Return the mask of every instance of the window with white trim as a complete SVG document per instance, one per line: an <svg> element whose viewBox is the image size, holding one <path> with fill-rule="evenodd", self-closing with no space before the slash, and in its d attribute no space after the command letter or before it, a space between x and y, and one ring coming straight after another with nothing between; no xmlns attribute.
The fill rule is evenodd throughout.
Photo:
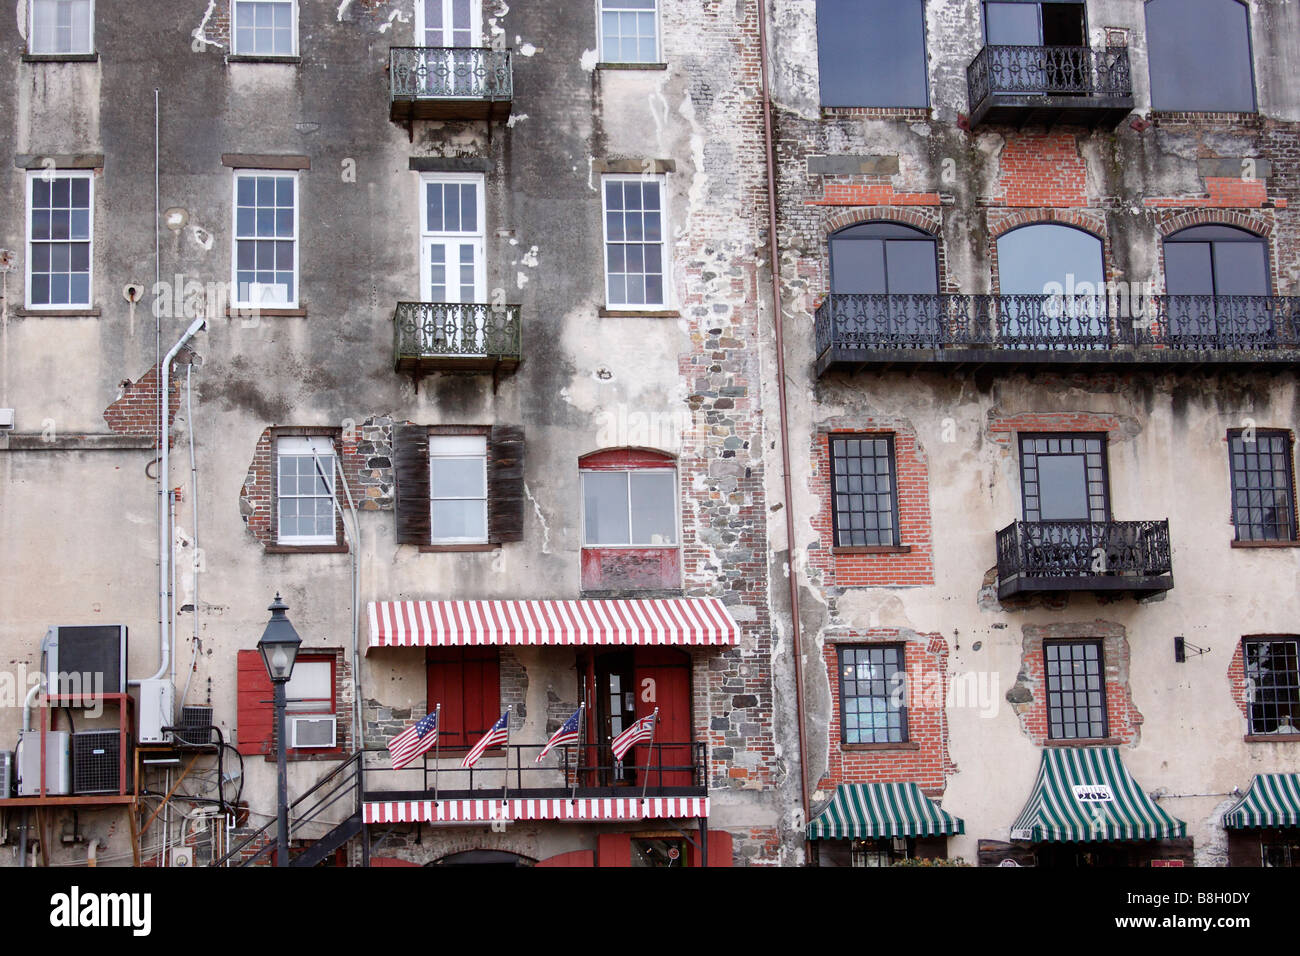
<svg viewBox="0 0 1300 956"><path fill-rule="evenodd" d="M431 518L433 544L486 543L488 539L487 512L487 435L436 435L429 437Z"/></svg>
<svg viewBox="0 0 1300 956"><path fill-rule="evenodd" d="M425 301L440 303L481 303L486 301L483 176L479 174L445 174L426 174L421 181L421 284Z"/></svg>
<svg viewBox="0 0 1300 956"><path fill-rule="evenodd" d="M297 0L233 0L232 54L239 56L297 56Z"/></svg>
<svg viewBox="0 0 1300 956"><path fill-rule="evenodd" d="M242 307L298 308L299 304L298 281L298 175L293 172L251 171L239 170L234 175L234 232L232 305Z"/></svg>
<svg viewBox="0 0 1300 956"><path fill-rule="evenodd" d="M93 173L89 171L41 171L29 171L27 182L28 250L26 269L26 305L31 308L91 307L93 247Z"/></svg>
<svg viewBox="0 0 1300 956"><path fill-rule="evenodd" d="M319 656L304 652L297 660L285 691L286 702L287 734L290 746L296 750L332 750L338 747L338 724L335 695L336 686L335 675L336 655Z"/></svg>
<svg viewBox="0 0 1300 956"><path fill-rule="evenodd" d="M659 63L657 0L599 0L600 23L599 32L601 62L614 63Z"/></svg>
<svg viewBox="0 0 1300 956"><path fill-rule="evenodd" d="M472 48L481 46L481 13L479 0L417 0L415 7L415 34L418 46L433 48Z"/></svg>
<svg viewBox="0 0 1300 956"><path fill-rule="evenodd" d="M333 440L327 436L287 436L277 439L276 496L277 520L277 542L282 545L334 545L338 543L334 498L335 454Z"/></svg>
<svg viewBox="0 0 1300 956"><path fill-rule="evenodd" d="M606 270L606 304L611 309L626 309L630 307L665 308L668 303L668 271L666 262L665 177L661 175L605 175L602 186Z"/></svg>
<svg viewBox="0 0 1300 956"><path fill-rule="evenodd" d="M30 0L29 9L28 53L35 55L81 55L93 53L94 13L94 0Z"/></svg>
<svg viewBox="0 0 1300 956"><path fill-rule="evenodd" d="M583 499L583 545L590 547L673 547L678 543L677 522L676 473L673 468L626 471L587 471L582 473Z"/></svg>

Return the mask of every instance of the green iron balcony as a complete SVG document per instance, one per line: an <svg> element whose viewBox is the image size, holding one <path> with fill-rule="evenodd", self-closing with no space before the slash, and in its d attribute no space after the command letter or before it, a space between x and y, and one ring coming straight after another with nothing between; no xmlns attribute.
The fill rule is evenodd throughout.
<svg viewBox="0 0 1300 956"><path fill-rule="evenodd" d="M504 120L510 115L513 93L511 55L509 51L479 48L395 47L390 49L389 81L390 85L390 119L409 124L414 120Z"/></svg>
<svg viewBox="0 0 1300 956"><path fill-rule="evenodd" d="M394 371L412 375L418 389L419 379L427 373L437 371L492 372L494 376L515 370L522 359L520 306L479 303L462 304L415 302L398 302L394 314Z"/></svg>
<svg viewBox="0 0 1300 956"><path fill-rule="evenodd" d="M986 45L968 67L968 92L971 128L987 123L1017 126L1067 124L1092 127L1117 125L1134 107L1128 49L1117 48L1095 51L1087 47L1065 46Z"/></svg>

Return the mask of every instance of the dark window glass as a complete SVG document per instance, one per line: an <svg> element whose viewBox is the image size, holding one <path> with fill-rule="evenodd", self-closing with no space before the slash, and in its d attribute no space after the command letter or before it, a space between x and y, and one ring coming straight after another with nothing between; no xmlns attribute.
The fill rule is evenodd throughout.
<svg viewBox="0 0 1300 956"><path fill-rule="evenodd" d="M1267 242L1263 239L1243 230L1222 226L1200 226L1183 230L1168 237L1165 242L1167 292L1171 295L1270 295L1270 289Z"/></svg>
<svg viewBox="0 0 1300 956"><path fill-rule="evenodd" d="M1100 739L1108 736L1102 651L1100 642L1049 642L1044 645L1047 690L1049 739Z"/></svg>
<svg viewBox="0 0 1300 956"><path fill-rule="evenodd" d="M835 546L896 546L901 543L898 520L893 437L888 435L863 435L844 438L836 437L830 439L832 483L832 510Z"/></svg>
<svg viewBox="0 0 1300 956"><path fill-rule="evenodd" d="M1252 434L1245 431L1233 431L1229 436L1232 479L1233 514L1237 541L1288 541L1296 538L1293 454L1290 433L1273 430L1257 430Z"/></svg>
<svg viewBox="0 0 1300 956"><path fill-rule="evenodd" d="M1244 657L1247 701L1249 702L1250 728L1251 734L1300 733L1300 659L1298 653L1299 641L1291 639L1287 640L1244 640Z"/></svg>
<svg viewBox="0 0 1300 956"><path fill-rule="evenodd" d="M1070 434L1020 435L1022 493L1025 522L1037 522L1078 520L1097 523L1109 521L1109 497L1104 435L1080 433Z"/></svg>
<svg viewBox="0 0 1300 956"><path fill-rule="evenodd" d="M836 232L830 239L831 273L831 292L839 294L936 294L938 290L936 241L932 236L919 230L893 223L865 223Z"/></svg>
<svg viewBox="0 0 1300 956"><path fill-rule="evenodd" d="M1176 111L1255 111L1255 105L1247 7L1237 0L1151 0L1145 5L1152 105L1154 109Z"/></svg>
<svg viewBox="0 0 1300 956"><path fill-rule="evenodd" d="M822 106L924 107L928 104L923 0L817 0L818 57Z"/></svg>
<svg viewBox="0 0 1300 956"><path fill-rule="evenodd" d="M905 675L904 648L899 645L883 646L841 646L839 650L842 740L846 744L903 742L908 740L904 680Z"/></svg>
<svg viewBox="0 0 1300 956"><path fill-rule="evenodd" d="M992 45L1059 46L1086 46L1085 4L1058 0L1044 0L1040 3L1023 0L997 0L985 3L985 22L986 42Z"/></svg>
<svg viewBox="0 0 1300 956"><path fill-rule="evenodd" d="M915 854L915 838L874 838L868 839L853 840L850 849L850 866L855 867L885 867L892 866L899 861L912 858Z"/></svg>
<svg viewBox="0 0 1300 956"><path fill-rule="evenodd" d="M1267 867L1300 867L1300 830L1293 828L1260 831L1261 857L1261 865Z"/></svg>

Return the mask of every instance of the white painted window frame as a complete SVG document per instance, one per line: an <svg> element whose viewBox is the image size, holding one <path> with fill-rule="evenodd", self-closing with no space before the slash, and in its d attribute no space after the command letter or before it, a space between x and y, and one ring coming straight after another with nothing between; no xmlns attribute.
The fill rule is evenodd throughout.
<svg viewBox="0 0 1300 956"><path fill-rule="evenodd" d="M580 534L581 548L589 550L606 550L625 549L629 550L660 549L681 549L682 543L680 478L676 467L671 464L658 467L628 468L613 469L597 468L585 469L580 472ZM629 522L629 539L631 538L632 474L670 473L673 477L674 528L675 542L668 544L629 543L623 544L600 544L588 542L586 535L586 506L585 485L588 475L624 474L628 476L628 493L627 502Z"/></svg>
<svg viewBox="0 0 1300 956"><path fill-rule="evenodd" d="M298 0L230 0L230 32L229 37L231 55L240 57L281 58L289 59L299 56L299 7ZM251 50L242 50L237 47L238 8L241 3L253 3L255 2L288 4L291 8L291 28L292 50L288 53L257 53Z"/></svg>
<svg viewBox="0 0 1300 956"><path fill-rule="evenodd" d="M297 171L248 169L241 168L233 170L231 200L231 279L229 301L231 307L242 309L299 309L302 298L302 278L300 265L301 241L302 178ZM238 232L238 187L240 178L253 178L267 176L280 179L290 179L294 180L293 275L293 296L289 302L256 302L241 299L238 278L238 244L241 238ZM248 237L249 241L256 240L256 236Z"/></svg>
<svg viewBox="0 0 1300 956"><path fill-rule="evenodd" d="M37 0L28 0L27 27L27 50L30 55L43 56L80 56L93 54L95 50L95 0L89 0L88 47L83 50L73 50L63 51L52 49L41 49L36 46L36 10Z"/></svg>
<svg viewBox="0 0 1300 956"><path fill-rule="evenodd" d="M626 63L653 64L663 63L663 33L662 0L654 0L655 42L655 59L648 61L635 61L613 60L609 59L605 46L605 35L603 29L603 14L606 0L594 0L595 7L598 53L598 62L622 64ZM618 0L608 0L613 4ZM625 8L614 7L616 10Z"/></svg>
<svg viewBox="0 0 1300 956"><path fill-rule="evenodd" d="M428 250L433 243L473 243L475 247L475 283L474 303L487 302L486 271L485 177L482 173L461 173L442 172L420 174L418 201L420 232L419 252L420 260L420 301L428 301L431 277ZM433 184L443 185L451 183L473 183L476 188L477 230L473 232L436 230L431 229L428 220L427 187Z"/></svg>
<svg viewBox="0 0 1300 956"><path fill-rule="evenodd" d="M338 528L337 505L333 503L337 490L338 453L333 438L327 435L289 436L282 435L276 438L272 482L276 503L275 518L276 544L287 546L333 546L338 544ZM316 500L327 498L331 501L331 530L328 534L314 535L284 535L280 533L282 515L279 465L281 457L301 457L314 453L319 458L321 470L325 472L332 492L328 495L294 495L294 499L305 498Z"/></svg>
<svg viewBox="0 0 1300 956"><path fill-rule="evenodd" d="M602 175L600 183L602 243L602 270L604 277L604 301L607 310L619 312L668 311L674 308L673 301L672 264L669 254L669 243L671 232L669 213L669 196L666 173L636 174L607 173ZM660 237L663 290L662 302L635 304L625 303L613 304L610 297L608 208L605 184L612 181L642 181L655 180L660 188L661 239Z"/></svg>
<svg viewBox="0 0 1300 956"><path fill-rule="evenodd" d="M24 302L26 308L35 311L66 311L92 308L94 300L95 222L95 181L94 172L90 170L42 170L28 170L25 183L26 227L26 242ZM89 182L88 272L87 302L52 304L48 303L34 304L32 300L32 269L34 244L32 218L33 214L33 181L48 178L51 182L58 179L85 179ZM67 242L82 242L71 239Z"/></svg>
<svg viewBox="0 0 1300 956"><path fill-rule="evenodd" d="M425 47L427 17L425 9L427 3L437 3L443 6L444 22L444 32L448 29L446 25L454 0L415 0L414 33L416 47ZM480 0L470 0L471 18L471 48L480 46L484 43L481 4ZM440 47L448 44L439 44Z"/></svg>
<svg viewBox="0 0 1300 956"><path fill-rule="evenodd" d="M429 435L430 491L430 542L435 545L456 544L487 544L489 539L488 514L488 502L490 494L487 464L489 445L488 435ZM433 510L435 501L482 501L484 534L480 537L446 536L439 537L436 533ZM434 495L434 473L438 461L477 461L482 464L483 496L460 496L454 497ZM480 443L482 450L478 450Z"/></svg>

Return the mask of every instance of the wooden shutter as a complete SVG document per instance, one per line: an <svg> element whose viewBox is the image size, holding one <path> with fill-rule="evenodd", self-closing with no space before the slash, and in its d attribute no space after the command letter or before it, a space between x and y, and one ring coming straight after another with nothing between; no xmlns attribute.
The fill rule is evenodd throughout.
<svg viewBox="0 0 1300 956"><path fill-rule="evenodd" d="M273 752L273 737L274 709L272 701L273 688L260 652L256 650L238 650L237 655L237 711L238 753L245 755L265 755Z"/></svg>
<svg viewBox="0 0 1300 956"><path fill-rule="evenodd" d="M598 833L597 862L597 867L631 867L631 837L626 833Z"/></svg>
<svg viewBox="0 0 1300 956"><path fill-rule="evenodd" d="M499 652L494 648L448 648L429 650L427 661L427 708L441 704L439 736L444 748L470 747L488 730L500 715Z"/></svg>
<svg viewBox="0 0 1300 956"><path fill-rule="evenodd" d="M523 540L524 498L524 432L521 426L494 425L491 430L489 451L491 460L488 482L488 540L493 543L519 541Z"/></svg>
<svg viewBox="0 0 1300 956"><path fill-rule="evenodd" d="M709 868L722 867L731 867L733 863L733 841L731 832L718 829L709 829L707 836ZM702 857L698 847L688 842L687 847L687 861L689 866L698 867L702 865ZM694 838L699 839L698 833Z"/></svg>
<svg viewBox="0 0 1300 956"><path fill-rule="evenodd" d="M427 426L413 425L395 425L393 431L393 447L395 478L396 537L399 544L428 545L431 541L431 518L429 446Z"/></svg>

